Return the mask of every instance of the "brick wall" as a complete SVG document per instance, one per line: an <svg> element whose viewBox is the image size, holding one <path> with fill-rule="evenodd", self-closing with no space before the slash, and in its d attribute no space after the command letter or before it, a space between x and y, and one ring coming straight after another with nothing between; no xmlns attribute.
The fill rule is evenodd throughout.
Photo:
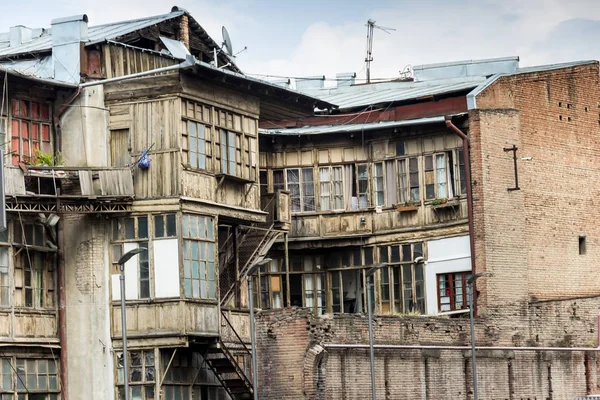
<svg viewBox="0 0 600 400"><path fill-rule="evenodd" d="M483 293L484 301L498 306L507 301L520 300L524 294L533 299L548 299L600 294L600 279L595 262L600 255L598 219L600 215L598 207L600 171L600 147L598 66L594 64L501 78L477 97L478 109L471 120L473 187L477 250L484 249L478 257L478 270L492 271L497 275L481 284L488 287L487 294ZM505 189L514 185L513 154L502 150L514 144L518 146L519 191L510 192ZM586 255L579 255L579 235L586 236ZM531 157L531 161L523 161L521 157Z"/></svg>
<svg viewBox="0 0 600 400"><path fill-rule="evenodd" d="M369 399L371 389L369 353L367 348L330 348L328 344L368 344L368 326L366 316L354 316L316 317L306 309L290 308L289 309L260 312L257 317L257 343L260 399ZM592 393L598 393L599 388L597 371L600 367L595 351L584 352L479 350L477 359L480 399L570 399ZM375 349L375 372L378 399L472 399L472 375L470 350L422 349ZM375 344L423 344L469 346L468 320L428 317L408 317L375 317L374 322ZM513 329L511 318L478 318L476 334L478 345L492 346L511 345ZM575 335L587 329L586 324L573 323L568 311L574 307L573 303L557 303L538 307L552 307L555 318L547 321L549 343L538 342L539 345L567 346L580 344L551 341L562 338L558 333L562 330L570 331ZM529 339L518 345L523 346L535 345ZM560 323L553 328L551 323Z"/></svg>

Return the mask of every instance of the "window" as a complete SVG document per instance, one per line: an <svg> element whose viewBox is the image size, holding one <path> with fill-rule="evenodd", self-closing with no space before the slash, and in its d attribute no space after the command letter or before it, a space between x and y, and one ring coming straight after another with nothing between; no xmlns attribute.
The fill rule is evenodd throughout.
<svg viewBox="0 0 600 400"><path fill-rule="evenodd" d="M33 308L50 308L54 306L55 278L54 264L56 248L46 247L47 240L44 226L38 224L24 223L14 223L14 247L20 248L15 257L15 275L20 277L15 283L15 305Z"/></svg>
<svg viewBox="0 0 600 400"><path fill-rule="evenodd" d="M352 247L339 251L329 252L326 258L326 265L329 272L331 285L331 311L335 313L360 313L366 311L365 302L365 289L364 268L373 264L372 255L372 247Z"/></svg>
<svg viewBox="0 0 600 400"><path fill-rule="evenodd" d="M440 154L436 154L424 157L425 187L425 196L426 200L439 199L451 197L448 192L448 177L447 158L445 153Z"/></svg>
<svg viewBox="0 0 600 400"><path fill-rule="evenodd" d="M270 261L267 265L262 266L254 280L255 287L260 280L260 287L254 291L256 297L259 292L261 297L253 299L256 307L264 309L275 309L283 307L284 287L282 284L282 274L278 273L283 271L279 270L279 265L283 266L283 260L275 259Z"/></svg>
<svg viewBox="0 0 600 400"><path fill-rule="evenodd" d="M420 201L420 196L418 158L412 157L412 158L397 160L398 179L398 199L400 203Z"/></svg>
<svg viewBox="0 0 600 400"><path fill-rule="evenodd" d="M423 264L412 261L423 254L423 243L408 244L385 246L379 247L379 262L389 262L390 266L379 270L381 286L380 284L381 309L383 313L408 313L412 312L425 313L424 277Z"/></svg>
<svg viewBox="0 0 600 400"><path fill-rule="evenodd" d="M285 190L284 174L284 170L274 170L273 173L273 189L275 193L279 190Z"/></svg>
<svg viewBox="0 0 600 400"><path fill-rule="evenodd" d="M12 357L0 358L0 399L21 400L58 400L60 393L58 378L58 364L57 360L51 359L25 359Z"/></svg>
<svg viewBox="0 0 600 400"><path fill-rule="evenodd" d="M183 254L184 276L185 295L189 298L204 299L216 299L216 279L215 256L214 222L212 218L208 217L193 215L184 215L182 219L183 241Z"/></svg>
<svg viewBox="0 0 600 400"><path fill-rule="evenodd" d="M11 127L11 141L12 163L16 165L20 162L26 162L33 158L38 150L47 153L52 151L51 142L50 125L51 127L50 108L48 103L36 102L24 100L13 99L11 105L12 122Z"/></svg>
<svg viewBox="0 0 600 400"><path fill-rule="evenodd" d="M129 385L129 398L140 400L153 400L155 397L155 385L156 375L154 350L149 350L143 351L128 351L128 368L129 376L127 377ZM124 383L124 362L123 351L117 354L117 379L118 399L121 400L125 398Z"/></svg>
<svg viewBox="0 0 600 400"><path fill-rule="evenodd" d="M368 164L357 164L357 180L358 190L359 204L359 208L366 208L370 206L369 197L369 183Z"/></svg>
<svg viewBox="0 0 600 400"><path fill-rule="evenodd" d="M256 182L258 171L257 152L258 148L257 129L257 124L255 119L207 105L188 100L182 98L183 139L181 143L184 161L190 167L234 176Z"/></svg>
<svg viewBox="0 0 600 400"><path fill-rule="evenodd" d="M193 168L207 169L207 149L211 148L210 137L210 128L207 129L204 124L199 123L192 121L186 121L187 127L189 147L188 148L188 159L189 165Z"/></svg>
<svg viewBox="0 0 600 400"><path fill-rule="evenodd" d="M331 185L332 187L330 169L329 167L319 169L320 194L320 210L326 211L331 209Z"/></svg>
<svg viewBox="0 0 600 400"><path fill-rule="evenodd" d="M113 221L112 236L113 234L113 263L115 271L119 271L119 266L117 263L121 256L128 251L140 247L146 248L147 251L142 252L125 264L126 290L127 299L149 299L151 296L151 282L150 259L151 249L149 243L149 231L148 216L143 215L125 218ZM113 293L114 300L116 293ZM133 271L128 269L133 267Z"/></svg>
<svg viewBox="0 0 600 400"><path fill-rule="evenodd" d="M457 272L459 273L437 274L438 298L438 306L439 312L456 311L454 310L468 309L468 295L470 295L466 282L470 278L471 274L470 272Z"/></svg>
<svg viewBox="0 0 600 400"><path fill-rule="evenodd" d="M314 187L313 168L293 168L286 170L287 191L289 191L292 205L292 212L311 211L315 211L314 192Z"/></svg>
<svg viewBox="0 0 600 400"><path fill-rule="evenodd" d="M241 152L240 136L234 132L223 129L221 129L221 169L222 173L234 176L239 176L237 165L241 162L241 154L237 154Z"/></svg>
<svg viewBox="0 0 600 400"><path fill-rule="evenodd" d="M384 180L383 163L374 163L374 184L375 206L381 206L385 205L384 188Z"/></svg>
<svg viewBox="0 0 600 400"><path fill-rule="evenodd" d="M339 210L344 209L343 177L343 168L341 167L325 167L319 168L320 192L320 209L324 211L331 210Z"/></svg>
<svg viewBox="0 0 600 400"><path fill-rule="evenodd" d="M154 222L154 238L176 237L177 233L176 222L176 214L166 214L166 215L153 216ZM147 227L146 230L147 233Z"/></svg>

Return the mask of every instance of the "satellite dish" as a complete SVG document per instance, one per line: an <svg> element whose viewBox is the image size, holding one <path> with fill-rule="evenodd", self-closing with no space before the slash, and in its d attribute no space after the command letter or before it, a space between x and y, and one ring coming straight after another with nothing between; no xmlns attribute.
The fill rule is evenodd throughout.
<svg viewBox="0 0 600 400"><path fill-rule="evenodd" d="M223 26L222 29L223 45L227 51L228 55L232 56L233 54L231 39L225 26Z"/></svg>

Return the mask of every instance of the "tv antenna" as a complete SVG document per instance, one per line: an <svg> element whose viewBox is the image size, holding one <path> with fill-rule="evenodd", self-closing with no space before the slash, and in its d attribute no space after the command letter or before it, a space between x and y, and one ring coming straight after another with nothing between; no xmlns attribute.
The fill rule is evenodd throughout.
<svg viewBox="0 0 600 400"><path fill-rule="evenodd" d="M231 65L231 62L219 67L218 64L218 55L221 51L225 50L230 59L235 57L239 54L247 49L246 45L242 50L235 54L233 52L233 48L231 39L227 30L224 25L222 28L222 33L223 41L219 50L216 48L213 49L214 59L214 64L216 68L224 68Z"/></svg>
<svg viewBox="0 0 600 400"><path fill-rule="evenodd" d="M366 25L367 27L367 51L365 60L366 64L366 71L367 83L370 83L370 65L373 60L372 54L373 36L375 28L382 30L386 33L390 34L390 31L394 31L397 29L375 25L376 21L369 19Z"/></svg>

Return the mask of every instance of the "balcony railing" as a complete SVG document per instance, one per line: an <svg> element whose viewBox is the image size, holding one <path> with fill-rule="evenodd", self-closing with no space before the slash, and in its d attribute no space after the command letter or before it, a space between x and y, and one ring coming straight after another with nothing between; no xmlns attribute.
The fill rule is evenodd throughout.
<svg viewBox="0 0 600 400"><path fill-rule="evenodd" d="M8 211L35 212L74 212L81 213L104 212L120 212L127 211L129 203L133 200L134 192L132 174L129 168L54 167L4 166L5 180L4 185Z"/></svg>

